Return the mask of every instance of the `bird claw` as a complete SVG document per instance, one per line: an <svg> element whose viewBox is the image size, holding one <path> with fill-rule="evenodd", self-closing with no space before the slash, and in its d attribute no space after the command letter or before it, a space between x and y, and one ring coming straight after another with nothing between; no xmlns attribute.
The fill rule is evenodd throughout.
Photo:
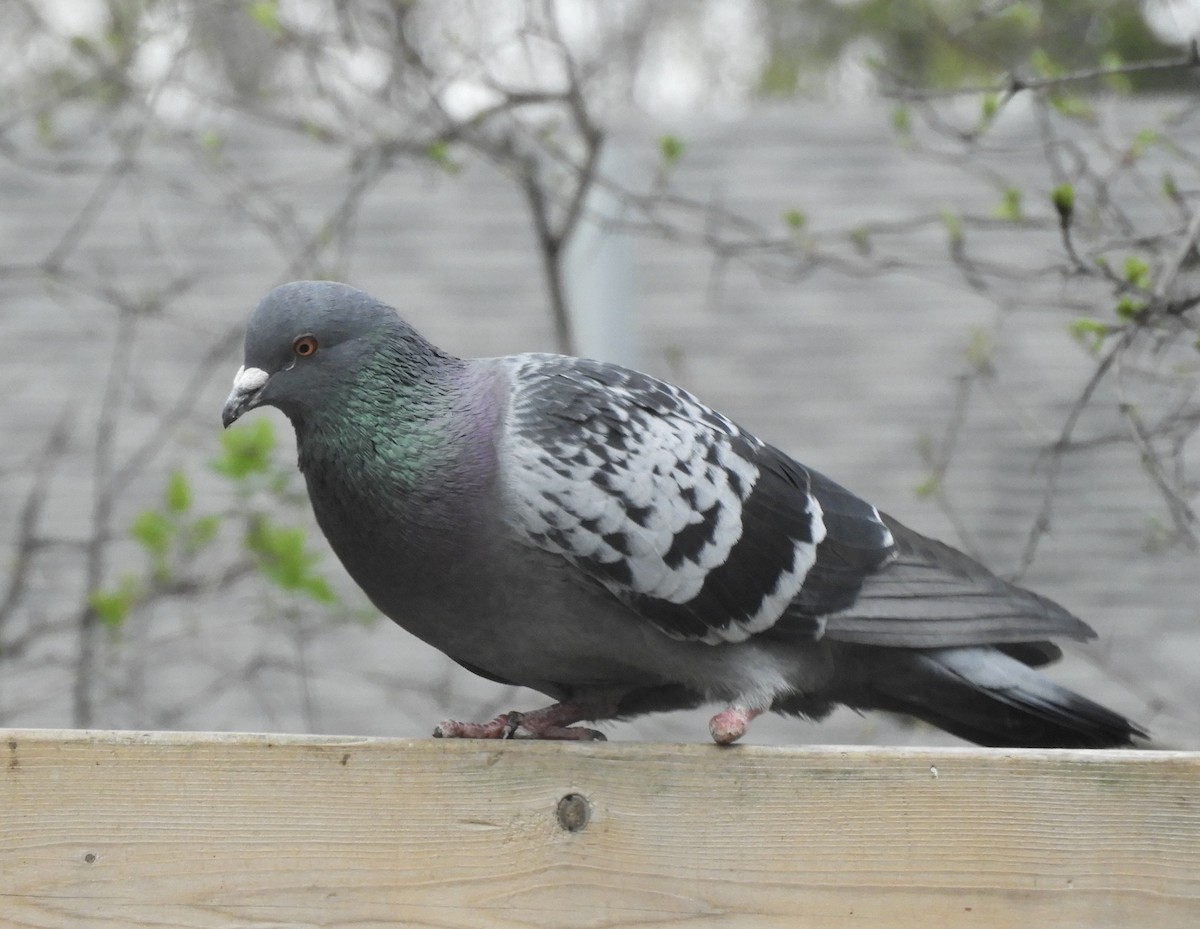
<svg viewBox="0 0 1200 929"><path fill-rule="evenodd" d="M518 731L521 727L522 722L525 715L517 711L511 711L501 717L506 720L499 736L502 739L513 739L518 737Z"/></svg>

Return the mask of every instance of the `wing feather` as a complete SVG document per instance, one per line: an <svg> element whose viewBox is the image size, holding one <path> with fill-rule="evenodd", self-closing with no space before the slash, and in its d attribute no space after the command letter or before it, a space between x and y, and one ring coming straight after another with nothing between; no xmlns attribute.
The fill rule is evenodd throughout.
<svg viewBox="0 0 1200 929"><path fill-rule="evenodd" d="M1039 656L1053 654L1042 638L1059 635L1087 638L1092 630L1058 604L1002 580L963 553L910 530L839 485L752 436L681 389L622 367L550 355L526 355L494 360L506 366L512 388L500 459L503 511L508 528L521 542L561 555L668 636L711 643L738 642L759 634L903 647L942 647L979 644L1029 643Z"/></svg>
<svg viewBox="0 0 1200 929"><path fill-rule="evenodd" d="M676 637L711 642L740 641L771 627L792 602L813 562L825 528L805 470L677 387L620 367L556 356L529 355L511 358L512 393L504 440L502 486L507 524L522 542L562 555L663 632Z"/></svg>
<svg viewBox="0 0 1200 929"><path fill-rule="evenodd" d="M884 515L896 542L896 557L881 570L864 581L859 598L849 607L826 621L826 635L841 641L902 647L948 647L964 645L1033 642L1042 637L1065 636L1077 639L1093 638L1094 632L1073 614L1047 598L1002 580L970 557L942 543L925 537Z"/></svg>

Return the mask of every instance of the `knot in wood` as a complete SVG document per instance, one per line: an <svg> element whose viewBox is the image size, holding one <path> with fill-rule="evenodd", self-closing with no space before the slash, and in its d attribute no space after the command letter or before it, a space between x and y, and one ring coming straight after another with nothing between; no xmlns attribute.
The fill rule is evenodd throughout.
<svg viewBox="0 0 1200 929"><path fill-rule="evenodd" d="M556 814L558 823L562 829L568 832L579 832L586 828L590 820L590 805L586 797L578 793L571 793L562 797L557 805Z"/></svg>

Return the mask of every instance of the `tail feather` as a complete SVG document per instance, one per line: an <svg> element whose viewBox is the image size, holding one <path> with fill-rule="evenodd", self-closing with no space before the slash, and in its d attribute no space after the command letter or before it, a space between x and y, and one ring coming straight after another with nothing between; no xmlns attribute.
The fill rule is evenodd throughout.
<svg viewBox="0 0 1200 929"><path fill-rule="evenodd" d="M980 646L925 650L858 649L861 674L853 693L842 695L841 701L860 709L877 709L909 714L960 737L984 746L1015 747L1102 748L1131 745L1134 736L1145 737L1146 733L1128 719L1049 680L1018 659L992 647Z"/></svg>

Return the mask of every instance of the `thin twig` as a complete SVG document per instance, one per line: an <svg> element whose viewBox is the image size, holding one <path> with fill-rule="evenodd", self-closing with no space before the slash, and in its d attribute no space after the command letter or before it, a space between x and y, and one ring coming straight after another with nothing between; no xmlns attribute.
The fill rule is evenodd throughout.
<svg viewBox="0 0 1200 929"><path fill-rule="evenodd" d="M1200 208L1197 208L1193 213L1186 230L1175 252L1164 267L1154 288L1154 296L1160 300L1166 299L1188 257L1189 253L1196 248L1197 242L1200 237Z"/></svg>
<svg viewBox="0 0 1200 929"><path fill-rule="evenodd" d="M82 606L77 616L78 644L73 687L73 725L84 729L94 722L94 692L99 618L89 599L104 581L113 512L116 496L112 481L115 438L121 411L121 398L127 381L138 315L131 307L123 306L119 308L106 387L102 395L93 456L92 490L93 498L91 534L86 550L84 587L81 598Z"/></svg>
<svg viewBox="0 0 1200 929"><path fill-rule="evenodd" d="M37 550L43 545L38 532L41 515L47 499L50 482L55 474L55 467L65 451L74 420L74 406L68 403L48 436L34 468L34 479L26 495L17 520L17 533L14 555L10 563L7 588L0 604L0 632L4 629L26 594L30 573ZM0 642L0 653L7 651Z"/></svg>
<svg viewBox="0 0 1200 929"><path fill-rule="evenodd" d="M1126 327L1103 354L1084 387L1073 404L1055 441L1046 451L1050 458L1040 506L1011 578L1017 582L1033 564L1041 538L1049 528L1063 460L1069 447L1074 430L1083 412L1089 404L1095 391L1114 365L1119 355L1129 347L1138 331L1135 327Z"/></svg>
<svg viewBox="0 0 1200 929"><path fill-rule="evenodd" d="M885 97L916 101L924 101L979 94L1003 94L1011 97L1022 91L1049 89L1069 84L1116 76L1195 68L1200 67L1200 50L1197 40L1193 38L1185 55L1130 63L1120 65L1085 68L1055 76L1031 77L1010 73L1002 82L941 89L918 88L898 82L880 91Z"/></svg>

